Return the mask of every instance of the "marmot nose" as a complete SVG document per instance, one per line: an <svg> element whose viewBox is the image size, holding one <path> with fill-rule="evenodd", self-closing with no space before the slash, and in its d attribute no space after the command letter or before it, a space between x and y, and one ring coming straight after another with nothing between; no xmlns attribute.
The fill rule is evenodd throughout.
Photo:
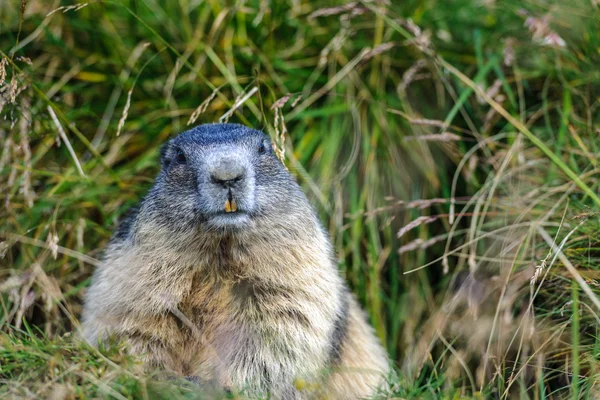
<svg viewBox="0 0 600 400"><path fill-rule="evenodd" d="M245 174L245 168L234 160L230 159L220 159L211 171L211 179L213 183L221 185L225 187L229 187L243 179Z"/></svg>

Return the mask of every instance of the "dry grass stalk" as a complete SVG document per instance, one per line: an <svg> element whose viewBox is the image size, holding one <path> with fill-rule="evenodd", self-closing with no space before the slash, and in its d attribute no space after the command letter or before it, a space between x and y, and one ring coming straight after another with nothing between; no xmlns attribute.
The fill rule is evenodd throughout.
<svg viewBox="0 0 600 400"><path fill-rule="evenodd" d="M17 242L49 250L52 248L44 241L13 233L5 232L0 232L0 237L7 239L13 242ZM103 263L96 259L87 255L59 245L56 245L56 251L60 254L80 260L86 263L96 267L102 267Z"/></svg>
<svg viewBox="0 0 600 400"><path fill-rule="evenodd" d="M32 60L28 57L23 56L19 56L15 58L15 60L23 62L31 66L33 64ZM2 80L3 79L0 79L0 83Z"/></svg>
<svg viewBox="0 0 600 400"><path fill-rule="evenodd" d="M8 62L7 60L4 56L0 56L0 86L2 86L5 82L7 74L6 69L7 64L8 66Z"/></svg>
<svg viewBox="0 0 600 400"><path fill-rule="evenodd" d="M503 59L503 64L508 67L512 66L514 62L515 58L515 48L514 50L515 39L513 38L508 38L504 40Z"/></svg>
<svg viewBox="0 0 600 400"><path fill-rule="evenodd" d="M414 80L417 73L427 65L427 59L421 58L414 63L411 67L404 72L402 79L397 89L398 94L400 95L406 92L406 90L410 84Z"/></svg>
<svg viewBox="0 0 600 400"><path fill-rule="evenodd" d="M499 91L502 85L502 81L500 79L496 79L494 82L485 92L488 97L495 98ZM486 103L485 99L477 93L477 99L478 103L482 105ZM480 84L479 86L480 90L484 90L482 86Z"/></svg>
<svg viewBox="0 0 600 400"><path fill-rule="evenodd" d="M30 106L28 100L22 100L23 110L19 121L20 141L19 147L23 155L23 160L25 167L22 175L21 190L26 204L29 208L33 207L34 194L33 192L31 180L31 173L32 165L31 158L32 156L29 141L29 135L31 116Z"/></svg>
<svg viewBox="0 0 600 400"><path fill-rule="evenodd" d="M128 115L129 110L131 103L131 97L134 87L133 85L128 92L127 97L126 103L123 110L122 115L119 121L116 136L119 136L123 128Z"/></svg>
<svg viewBox="0 0 600 400"><path fill-rule="evenodd" d="M319 9L311 13L308 17L309 20L313 20L319 17L323 17L335 15L341 15L341 17L345 16L350 17L361 15L370 10L364 6L360 6L360 2L356 1L352 1L343 5ZM381 5L390 5L389 1L380 1Z"/></svg>
<svg viewBox="0 0 600 400"><path fill-rule="evenodd" d="M13 140L11 136L5 137L4 132L0 131L2 134L0 137L3 141L3 145L2 154L0 157L0 170L2 170L10 161L12 157L11 156L14 150L14 145Z"/></svg>
<svg viewBox="0 0 600 400"><path fill-rule="evenodd" d="M53 258L56 260L58 255L58 246L59 238L55 231L51 231L49 234L46 242L49 249L51 253Z"/></svg>
<svg viewBox="0 0 600 400"><path fill-rule="evenodd" d="M600 300L594 293L567 257L565 256L560 247L555 244L551 237L547 232L542 226L538 226L537 230L544 240L552 249L555 253L558 258L577 282L583 291L589 298L597 308L600 312ZM575 229L572 231L573 233Z"/></svg>
<svg viewBox="0 0 600 400"><path fill-rule="evenodd" d="M287 128L285 122L283 114L282 109L286 103L287 103L291 96L290 94L289 94L279 99L272 105L271 110L274 110L275 117L274 121L275 137L272 144L274 149L277 156L285 166L285 141L287 132Z"/></svg>
<svg viewBox="0 0 600 400"><path fill-rule="evenodd" d="M423 224L429 224L437 220L437 216L429 217L425 216L421 216L414 220L409 223L400 229L397 233L397 238L401 238L404 234L413 229Z"/></svg>
<svg viewBox="0 0 600 400"><path fill-rule="evenodd" d="M414 45L419 51L425 54L431 55L435 54L435 53L431 39L431 32L426 30L427 31L422 31L420 27L410 18L409 18L401 22L406 30L412 34L414 38L407 40L408 44Z"/></svg>
<svg viewBox="0 0 600 400"><path fill-rule="evenodd" d="M66 13L72 10L74 11L78 11L82 9L88 5L90 3L80 3L82 4L78 4L67 6L62 6L55 9L50 12L45 16L48 17L57 12L62 11L62 13Z"/></svg>
<svg viewBox="0 0 600 400"><path fill-rule="evenodd" d="M210 104L223 86L219 86L213 90L209 97L206 98L194 111L190 116L188 120L187 125L190 125L195 123L199 116L205 112L208 108Z"/></svg>
<svg viewBox="0 0 600 400"><path fill-rule="evenodd" d="M399 255L406 253L410 251L419 250L423 250L428 248L438 243L447 239L447 234L436 236L429 239L425 240L418 238L402 246L397 250Z"/></svg>
<svg viewBox="0 0 600 400"><path fill-rule="evenodd" d="M412 140L421 141L449 142L458 141L462 140L461 136L448 132L443 132L439 134L427 134L416 136L405 136L403 140L410 141L414 141Z"/></svg>
<svg viewBox="0 0 600 400"><path fill-rule="evenodd" d="M240 107L251 97L258 91L258 86L254 86L251 90L246 93L242 92L236 99L236 100L232 106L219 120L220 123L226 123L236 110Z"/></svg>
<svg viewBox="0 0 600 400"><path fill-rule="evenodd" d="M395 46L398 44L394 42L389 42L387 43L383 43L379 45L373 49L365 55L365 59L362 61L364 62L374 57L386 52L390 50Z"/></svg>
<svg viewBox="0 0 600 400"><path fill-rule="evenodd" d="M302 97L302 95L298 95L294 101L292 102L291 107L291 108L295 108L297 104L301 101Z"/></svg>
<svg viewBox="0 0 600 400"><path fill-rule="evenodd" d="M525 21L524 26L527 27L532 35L533 40L542 44L555 47L566 47L566 41L550 28L549 24L550 20L550 15L548 14L541 17L537 17L529 16Z"/></svg>
<svg viewBox="0 0 600 400"><path fill-rule="evenodd" d="M79 173L82 177L86 176L83 170L75 152L66 134L55 113L51 106L47 106L47 110L58 131L60 136L64 142L74 162Z"/></svg>

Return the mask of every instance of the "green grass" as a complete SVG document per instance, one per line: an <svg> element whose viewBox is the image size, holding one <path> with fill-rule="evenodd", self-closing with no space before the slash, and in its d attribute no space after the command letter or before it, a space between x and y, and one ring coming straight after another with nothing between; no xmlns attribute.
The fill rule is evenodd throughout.
<svg viewBox="0 0 600 400"><path fill-rule="evenodd" d="M0 295L0 393L16 397L86 398L91 397L192 398L199 395L184 383L161 382L142 375L139 363L118 346L98 351L74 340L83 296L94 265L120 218L146 192L158 170L158 149L164 141L192 125L226 119L264 129L285 146L286 164L306 191L332 237L340 269L368 313L398 370L393 389L400 398L592 398L600 395L599 261L598 112L600 105L600 9L590 1L421 1L359 2L324 13L320 10L342 4L334 1L102 1L80 4L61 0L41 2L10 0L0 3ZM273 107L277 100L289 95L287 103Z"/></svg>

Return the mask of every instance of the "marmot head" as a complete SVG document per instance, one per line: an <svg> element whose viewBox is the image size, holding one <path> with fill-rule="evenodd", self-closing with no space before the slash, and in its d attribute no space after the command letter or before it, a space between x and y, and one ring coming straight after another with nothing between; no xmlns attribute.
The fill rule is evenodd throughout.
<svg viewBox="0 0 600 400"><path fill-rule="evenodd" d="M231 231L242 230L252 227L261 219L279 220L301 209L305 214L308 204L304 195L273 151L270 138L265 133L235 124L206 124L182 133L165 144L161 152L162 169L153 188L144 202L147 206L151 204L151 216L160 219L162 226L168 225L181 229L192 224L211 230Z"/></svg>

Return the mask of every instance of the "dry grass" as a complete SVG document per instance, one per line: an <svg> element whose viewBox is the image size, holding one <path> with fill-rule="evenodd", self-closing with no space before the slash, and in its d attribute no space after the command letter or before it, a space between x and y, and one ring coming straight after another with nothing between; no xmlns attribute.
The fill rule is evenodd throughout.
<svg viewBox="0 0 600 400"><path fill-rule="evenodd" d="M117 345L97 351L75 341L83 293L103 248L123 213L141 197L157 172L158 145L192 124L229 120L269 131L287 165L306 190L332 236L341 271L367 310L399 371L394 387L396 397L591 398L599 396L600 316L598 157L599 53L600 12L596 2L423 1L397 3L383 1L323 2L222 2L175 1L63 3L10 0L0 4L0 167L0 394L24 398L150 397L187 398L200 396L186 383L160 382L142 375L138 362Z"/></svg>

